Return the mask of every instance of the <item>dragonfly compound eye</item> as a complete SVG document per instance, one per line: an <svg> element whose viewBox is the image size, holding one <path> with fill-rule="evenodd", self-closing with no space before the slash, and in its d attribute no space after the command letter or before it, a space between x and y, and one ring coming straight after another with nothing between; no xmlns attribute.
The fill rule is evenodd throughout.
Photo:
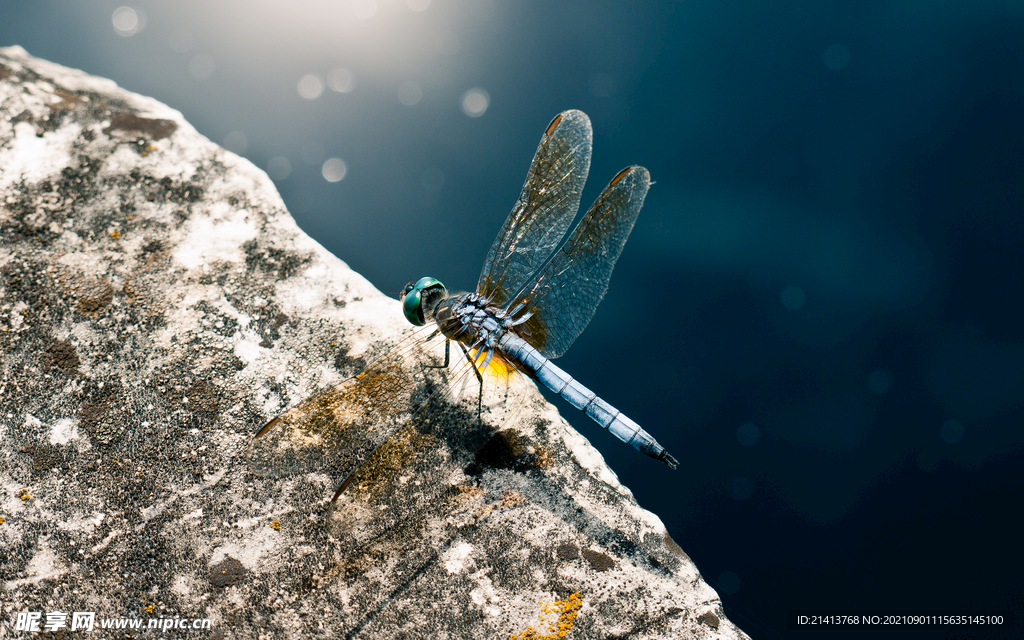
<svg viewBox="0 0 1024 640"><path fill-rule="evenodd" d="M406 317L413 325L422 326L426 323L428 315L446 295L446 290L444 286L439 280L429 277L423 277L414 285L408 285L402 297L403 311Z"/></svg>

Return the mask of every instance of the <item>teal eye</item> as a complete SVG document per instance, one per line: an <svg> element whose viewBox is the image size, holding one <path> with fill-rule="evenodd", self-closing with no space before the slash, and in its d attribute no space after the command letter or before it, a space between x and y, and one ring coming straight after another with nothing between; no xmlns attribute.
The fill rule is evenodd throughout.
<svg viewBox="0 0 1024 640"><path fill-rule="evenodd" d="M410 283L404 288L402 296L403 311L405 316L413 325L422 326L426 324L428 312L432 313L433 309L446 295L446 290L444 286L439 280L429 277L424 277L414 284Z"/></svg>

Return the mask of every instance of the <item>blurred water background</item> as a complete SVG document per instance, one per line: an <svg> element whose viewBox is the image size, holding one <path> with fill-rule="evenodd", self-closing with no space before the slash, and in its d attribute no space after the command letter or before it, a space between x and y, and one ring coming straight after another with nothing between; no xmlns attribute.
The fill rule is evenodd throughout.
<svg viewBox="0 0 1024 640"><path fill-rule="evenodd" d="M407 281L432 274L454 289L472 289L491 241L516 199L543 128L562 109L581 108L594 122L594 154L584 207L623 166L643 163L656 181L595 319L559 364L655 435L682 463L675 473L623 445L563 403L567 418L598 447L642 505L656 513L722 596L729 616L755 637L787 637L785 613L796 608L995 609L1021 616L1021 542L1014 515L1023 503L1024 348L1021 317L1024 270L1024 0L846 2L806 0L665 3L404 0L140 2L127 6L114 2L6 2L0 9L0 45L20 44L34 55L105 77L180 110L204 135L266 168L301 227L385 292L397 293Z"/></svg>

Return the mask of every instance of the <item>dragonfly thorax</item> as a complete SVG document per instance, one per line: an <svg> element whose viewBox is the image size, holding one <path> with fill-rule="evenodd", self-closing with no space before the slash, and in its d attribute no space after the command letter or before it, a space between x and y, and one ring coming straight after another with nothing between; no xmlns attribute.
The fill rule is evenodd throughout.
<svg viewBox="0 0 1024 640"><path fill-rule="evenodd" d="M527 320L529 314L516 319L503 308L490 304L489 300L476 293L466 293L448 297L435 307L433 318L442 334L449 339L456 340L472 348L494 349L506 333L513 330L515 326Z"/></svg>

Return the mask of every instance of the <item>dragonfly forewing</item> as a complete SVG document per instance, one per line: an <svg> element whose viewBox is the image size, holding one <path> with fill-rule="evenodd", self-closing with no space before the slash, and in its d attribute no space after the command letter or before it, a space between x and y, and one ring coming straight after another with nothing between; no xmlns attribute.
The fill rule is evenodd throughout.
<svg viewBox="0 0 1024 640"><path fill-rule="evenodd" d="M524 285L561 242L577 212L590 165L592 144L592 130L589 118L582 111L570 110L558 115L547 128L536 151L520 196L490 248L477 285L477 292L496 305L502 305Z"/></svg>

